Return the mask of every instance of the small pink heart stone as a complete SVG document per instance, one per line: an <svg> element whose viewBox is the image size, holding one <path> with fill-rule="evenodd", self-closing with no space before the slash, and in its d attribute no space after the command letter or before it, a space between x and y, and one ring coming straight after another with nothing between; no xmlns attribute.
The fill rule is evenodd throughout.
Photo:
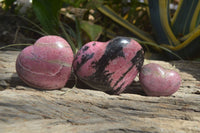
<svg viewBox="0 0 200 133"><path fill-rule="evenodd" d="M148 96L169 96L176 92L179 88L181 83L181 79L180 75L176 72L172 70L165 69L159 65L154 63L151 63L143 66L139 75L139 79L142 87L145 92Z"/></svg>
<svg viewBox="0 0 200 133"><path fill-rule="evenodd" d="M69 78L69 77L71 73L71 69L73 58L73 53L71 48L67 41L66 41L62 38L58 36L54 36L50 35L51 36L46 36L42 37L36 41L34 45L26 47L24 50L22 50L18 57L16 61L16 70L18 74L19 77L26 83L30 86L41 89L58 89L64 87Z"/></svg>

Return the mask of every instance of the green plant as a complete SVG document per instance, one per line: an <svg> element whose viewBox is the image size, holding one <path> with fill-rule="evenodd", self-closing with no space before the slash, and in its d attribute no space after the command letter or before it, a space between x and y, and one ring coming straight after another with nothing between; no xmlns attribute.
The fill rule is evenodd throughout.
<svg viewBox="0 0 200 133"><path fill-rule="evenodd" d="M125 0L121 1L121 0L112 1L106 0L51 0L33 0L33 4L32 6L36 17L39 21L40 25L31 20L25 19L34 25L38 31L32 28L26 28L43 35L52 34L64 37L70 44L75 54L86 42L99 39L100 35L104 37L101 40L107 40L116 36L129 35L126 30L131 33L130 35L137 39L140 43L149 49L147 46L153 47L162 54L167 53L168 57L172 59L177 58L192 59L200 56L199 51L200 47L199 43L200 37L200 17L199 13L200 7L200 1L192 0L191 1L185 0L180 0L178 8L172 18L170 13L169 6L170 0L145 0L145 3L142 3L137 0L133 0L129 1ZM6 9L10 8L15 0L3 0ZM154 33L153 35L147 27L152 25ZM97 10L101 12L105 17L99 17ZM152 24L150 25L147 16L148 13ZM90 20L88 16L93 16L95 20ZM107 20L109 19L114 20L110 22ZM92 10L95 13L91 13ZM123 27L123 29L119 28Z"/></svg>
<svg viewBox="0 0 200 133"><path fill-rule="evenodd" d="M172 19L169 16L169 0L165 0L161 1L156 0L153 2L148 0L149 4L149 10L152 23L152 25L155 31L158 44L159 44L175 52L185 59L191 59L195 57L199 57L200 56L199 52L200 48L200 21L199 23L200 15L200 1L193 0L187 1L189 0L181 0L179 4L178 8L174 15Z"/></svg>
<svg viewBox="0 0 200 133"><path fill-rule="evenodd" d="M58 33L59 25L59 13L60 9L62 6L62 1L60 0L50 0L52 1L46 0L33 0L33 2L32 4L34 12L35 12L36 16L40 22L45 31L49 34L60 34Z"/></svg>
<svg viewBox="0 0 200 133"><path fill-rule="evenodd" d="M92 41L98 39L102 31L102 27L87 19L82 17L87 13L88 13L91 8L91 7L95 7L94 4L96 5L101 4L101 0L100 1L92 0L80 0L76 1L70 0L33 0L32 3L32 7L35 15L40 25L39 25L35 22L25 17L19 16L22 18L33 25L36 29L36 30L30 27L22 27L38 33L42 35L58 35L64 37L70 44L75 54L77 50L81 48L84 43L86 43L84 39L82 38L86 38L90 39L86 41ZM3 0L4 5L6 10L9 10L16 0ZM75 13L72 11L79 11L80 9L80 12ZM66 14L70 14L71 15L66 15ZM79 15L82 14L82 16Z"/></svg>
<svg viewBox="0 0 200 133"><path fill-rule="evenodd" d="M155 44L154 46L157 46L158 49L162 48L166 48L185 59L192 59L200 56L199 52L200 48L200 25L199 27L200 19L200 13L199 15L200 7L200 1L192 0L191 1L185 0L181 0L180 2L173 18L170 18L169 3L171 2L168 0L146 0L146 4L148 4L149 16L150 16L152 25L156 35L156 39L154 39L152 35L142 30L135 26L131 23L124 19L111 8L107 5L104 5L98 8L99 11L123 27L127 29L139 38L139 39ZM169 57L172 59L176 58L170 54Z"/></svg>
<svg viewBox="0 0 200 133"><path fill-rule="evenodd" d="M80 0L76 1L68 0L50 0L52 1L46 0L42 0L44 1L38 0L33 0L33 8L38 19L42 25L42 26L48 34L54 34L62 36L67 39L71 46L75 54L78 48L79 50L85 42L83 42L82 37L83 36L82 32L85 32L88 37L91 40L89 41L96 40L101 33L102 31L102 27L91 22L86 19L85 21L82 15L81 17L80 14L86 15L84 14L89 11L90 8L84 10L85 7L91 7L88 5L94 1L90 0ZM62 17L62 16L73 21L74 23L74 29L68 27L71 27L65 21L61 21ZM76 13L76 11L78 11L81 10L81 12ZM83 9L82 11L80 8L81 6ZM66 10L62 11L61 8ZM66 15L66 14L70 14L71 15ZM71 10L67 10L68 9L72 9ZM48 10L51 9L51 11Z"/></svg>

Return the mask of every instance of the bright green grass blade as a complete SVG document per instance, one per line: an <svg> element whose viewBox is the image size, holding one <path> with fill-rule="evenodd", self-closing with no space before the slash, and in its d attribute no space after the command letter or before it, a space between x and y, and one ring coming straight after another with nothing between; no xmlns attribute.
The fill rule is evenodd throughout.
<svg viewBox="0 0 200 133"><path fill-rule="evenodd" d="M105 15L120 25L127 29L141 39L145 41L154 42L154 41L151 36L147 33L141 30L132 24L125 20L120 16L113 11L109 6L105 5L98 7L98 10Z"/></svg>

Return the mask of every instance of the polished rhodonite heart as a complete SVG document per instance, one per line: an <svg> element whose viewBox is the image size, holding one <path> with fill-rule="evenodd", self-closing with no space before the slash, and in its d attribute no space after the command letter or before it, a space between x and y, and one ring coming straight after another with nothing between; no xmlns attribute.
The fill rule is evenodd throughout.
<svg viewBox="0 0 200 133"><path fill-rule="evenodd" d="M24 82L33 87L35 87L41 89L57 89L61 88L65 85L68 80L71 73L71 69L73 58L73 53L69 44L62 38L58 36L44 36L36 41L34 45L26 47L24 50L22 50L18 57L16 61L16 70L18 74L18 75Z"/></svg>
<svg viewBox="0 0 200 133"><path fill-rule="evenodd" d="M85 44L78 52L73 62L73 66L74 72L78 78L90 86L98 90L114 94L118 94L124 91L134 80L138 72L143 65L144 57L144 53L141 45L134 40L130 38L124 37L118 37L106 42L99 42L95 41Z"/></svg>
<svg viewBox="0 0 200 133"><path fill-rule="evenodd" d="M167 96L171 95L176 92L179 88L181 83L181 78L179 74L175 71L173 70L165 69L159 65L154 63L149 63L151 64L144 65L141 70L139 77L140 82L142 87L147 95L152 96Z"/></svg>

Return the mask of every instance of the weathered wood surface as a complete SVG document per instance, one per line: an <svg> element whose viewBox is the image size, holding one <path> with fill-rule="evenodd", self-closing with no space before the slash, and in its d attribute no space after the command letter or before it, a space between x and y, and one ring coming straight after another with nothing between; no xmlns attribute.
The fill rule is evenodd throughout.
<svg viewBox="0 0 200 133"><path fill-rule="evenodd" d="M0 51L0 131L2 133L6 133L10 132L17 133L29 133L34 132L57 133L55 132L64 133L68 132L77 133L84 133L95 132L99 133L108 132L115 132L119 133L126 132L158 132L169 133L173 132L180 133L200 133L200 62L182 61L170 62L170 63L159 61L145 61L145 63L154 62L158 63L165 67L177 70L180 74L182 78L182 84L180 89L176 93L169 97L151 97L145 96L141 89L137 80L130 88L127 92L120 95L110 95L103 92L87 89L67 88L67 87L60 90L48 91L40 91L29 87L22 82L17 76L15 69L15 61L19 52L4 51L4 52Z"/></svg>

